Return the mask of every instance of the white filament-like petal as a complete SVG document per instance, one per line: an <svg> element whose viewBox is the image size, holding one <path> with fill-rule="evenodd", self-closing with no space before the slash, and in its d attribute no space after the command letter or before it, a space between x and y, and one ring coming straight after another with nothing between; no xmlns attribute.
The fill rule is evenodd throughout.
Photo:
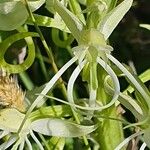
<svg viewBox="0 0 150 150"><path fill-rule="evenodd" d="M98 110L101 108L99 106L95 107L86 107L74 104L75 103L70 103L55 97L50 96L46 95L43 95L46 97L57 101L68 105L72 107L74 107L84 110Z"/></svg>
<svg viewBox="0 0 150 150"><path fill-rule="evenodd" d="M7 135L8 133L9 135L9 131L5 130L3 131L1 131L0 134L0 139Z"/></svg>
<svg viewBox="0 0 150 150"><path fill-rule="evenodd" d="M15 144L15 141L18 139L14 136L11 136L8 141L7 141L0 145L0 150L4 150L11 146L14 142Z"/></svg>
<svg viewBox="0 0 150 150"><path fill-rule="evenodd" d="M147 146L145 142L144 142L140 148L139 150L145 150L146 146Z"/></svg>
<svg viewBox="0 0 150 150"><path fill-rule="evenodd" d="M149 106L150 106L150 97L141 86L134 77L121 63L115 58L111 55L108 55L107 53L107 57L121 70L127 77L134 85L141 94L146 101Z"/></svg>
<svg viewBox="0 0 150 150"><path fill-rule="evenodd" d="M70 103L74 104L73 89L74 83L76 79L85 65L86 64L86 60L84 61L80 64L80 67L79 64L73 72L68 82L67 90L67 94L68 100Z"/></svg>
<svg viewBox="0 0 150 150"><path fill-rule="evenodd" d="M53 78L48 82L46 86L41 93L42 94L44 95L47 94L47 93L53 86L56 82L67 69L78 59L75 57L74 57L64 65L57 73L58 74L55 74ZM41 100L43 97L42 95L39 95L33 103L27 112L31 112Z"/></svg>
<svg viewBox="0 0 150 150"><path fill-rule="evenodd" d="M25 141L23 140L19 147L19 150L23 150L24 149Z"/></svg>
<svg viewBox="0 0 150 150"><path fill-rule="evenodd" d="M29 150L33 150L32 147L32 146L28 138L26 136L25 140Z"/></svg>
<svg viewBox="0 0 150 150"><path fill-rule="evenodd" d="M41 149L39 150L44 150L43 146L42 145L35 135L31 129L30 134L31 136L39 147Z"/></svg>
<svg viewBox="0 0 150 150"><path fill-rule="evenodd" d="M144 133L142 130L141 132L140 132L133 134L127 138L117 146L114 150L121 150L123 146L124 146L132 139Z"/></svg>
<svg viewBox="0 0 150 150"><path fill-rule="evenodd" d="M64 65L54 76L46 85L44 89L42 90L41 95L38 96L32 104L28 110L24 119L18 131L19 132L20 132L28 116L37 105L43 98L45 94L49 93L48 92L53 86L56 82L67 69L78 59L75 57L74 57Z"/></svg>
<svg viewBox="0 0 150 150"><path fill-rule="evenodd" d="M115 89L113 97L110 103L109 103L104 106L99 107L102 109L105 109L111 106L117 101L120 91L120 85L117 77L115 73L108 64L107 66L106 64L102 59L98 57L97 60L97 61L106 71L110 76L112 78L114 85L114 89Z"/></svg>

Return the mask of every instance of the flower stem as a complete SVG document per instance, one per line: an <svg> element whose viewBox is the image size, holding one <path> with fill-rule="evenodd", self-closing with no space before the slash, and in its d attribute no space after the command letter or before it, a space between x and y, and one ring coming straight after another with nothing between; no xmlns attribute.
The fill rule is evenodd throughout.
<svg viewBox="0 0 150 150"><path fill-rule="evenodd" d="M35 28L39 35L43 45L49 58L49 60L55 73L59 72L58 71L58 68L55 62L51 48L48 46L42 33L40 29L37 24L32 12L28 4L28 0L24 0L26 8L33 23L35 27ZM61 89L63 94L65 98L67 98L66 94L66 90L65 86L61 77L60 77L59 81L61 84Z"/></svg>

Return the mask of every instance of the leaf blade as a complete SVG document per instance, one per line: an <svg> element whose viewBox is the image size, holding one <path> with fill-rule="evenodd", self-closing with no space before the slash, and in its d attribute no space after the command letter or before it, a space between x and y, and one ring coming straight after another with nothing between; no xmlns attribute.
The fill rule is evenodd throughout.
<svg viewBox="0 0 150 150"><path fill-rule="evenodd" d="M90 133L94 131L97 127L97 125L84 126L82 125L77 124L63 120L59 119L55 119L45 118L43 119L39 119L33 122L32 121L31 128L31 129L36 132L38 132L42 134L50 136L65 137L77 137L85 135Z"/></svg>
<svg viewBox="0 0 150 150"><path fill-rule="evenodd" d="M98 26L99 31L104 34L105 39L107 40L110 35L121 20L128 11L132 5L133 1L134 0L125 0L121 3L106 15L102 21Z"/></svg>

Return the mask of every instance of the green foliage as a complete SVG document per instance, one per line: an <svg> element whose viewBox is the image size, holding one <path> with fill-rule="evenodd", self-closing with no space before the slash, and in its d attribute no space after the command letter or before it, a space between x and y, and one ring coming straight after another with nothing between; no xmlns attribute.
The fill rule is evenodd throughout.
<svg viewBox="0 0 150 150"><path fill-rule="evenodd" d="M119 23L132 6L133 0L126 0L122 1L112 0L45 0L6 0L1 0L0 5L0 66L1 70L0 77L9 74L19 74L23 88L26 88L25 101L26 112L23 113L10 106L5 107L0 102L0 130L2 130L0 136L1 142L0 149L6 149L11 147L12 150L35 149L61 149L89 149L114 150L126 149L125 145L136 136L140 136L140 140L145 142L141 147L150 147L149 143L150 139L149 135L150 129L149 125L150 121L149 115L150 109L150 93L148 87L145 83L150 80L150 70L148 69L140 75L136 75L131 72L129 67L122 65L111 53L113 49L108 40L110 36ZM128 86L124 91L120 83L119 77L125 77ZM133 115L133 120L123 115L123 109ZM13 50L15 46L17 53L17 58L14 59L14 55ZM4 88L0 86L0 95L5 93ZM124 131L126 134L126 128L130 128L128 131L129 137L124 136ZM139 26L149 29L149 25L145 24ZM6 58L10 53L13 57ZM132 130L135 126L138 130ZM26 51L23 51L24 47Z"/></svg>
<svg viewBox="0 0 150 150"><path fill-rule="evenodd" d="M13 0L4 1L2 0L0 3L0 20L3 20L0 23L0 30L3 30L8 31L16 29L25 23L25 22L28 17L28 13L24 4L23 1L19 0L17 1L15 0L11 1ZM32 11L34 11L38 9L43 3L44 5L45 0L37 0L35 1L29 1L29 5Z"/></svg>

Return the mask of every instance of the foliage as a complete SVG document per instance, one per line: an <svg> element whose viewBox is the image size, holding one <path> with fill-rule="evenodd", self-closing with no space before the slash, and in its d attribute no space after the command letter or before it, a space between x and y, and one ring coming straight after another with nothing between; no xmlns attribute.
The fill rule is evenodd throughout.
<svg viewBox="0 0 150 150"><path fill-rule="evenodd" d="M73 149L78 146L81 149L93 149L116 150L125 149L128 142L138 136L142 143L141 148L150 147L149 135L150 129L149 125L150 121L150 93L148 88L145 83L150 80L149 71L148 69L139 76L134 73L130 67L119 62L112 54L113 48L110 44L108 39L118 24L129 10L133 4L133 0L127 0L121 1L111 0L107 1L103 0L69 0L33 0L10 0L0 2L0 40L0 55L1 81L6 76L12 80L10 76L18 74L22 82L22 86L26 89L26 93L24 103L26 110L22 112L12 104L8 105L4 105L4 99L0 101L1 106L0 115L0 128L1 132L0 136L1 142L0 149L4 149L11 148L12 150L35 149ZM120 110L124 110L131 113L134 118L134 122L130 123ZM128 83L127 89L123 89L120 83L123 76ZM126 137L123 130L128 128L130 134ZM139 26L149 29L149 25L142 24ZM17 80L12 81L17 83Z"/></svg>

